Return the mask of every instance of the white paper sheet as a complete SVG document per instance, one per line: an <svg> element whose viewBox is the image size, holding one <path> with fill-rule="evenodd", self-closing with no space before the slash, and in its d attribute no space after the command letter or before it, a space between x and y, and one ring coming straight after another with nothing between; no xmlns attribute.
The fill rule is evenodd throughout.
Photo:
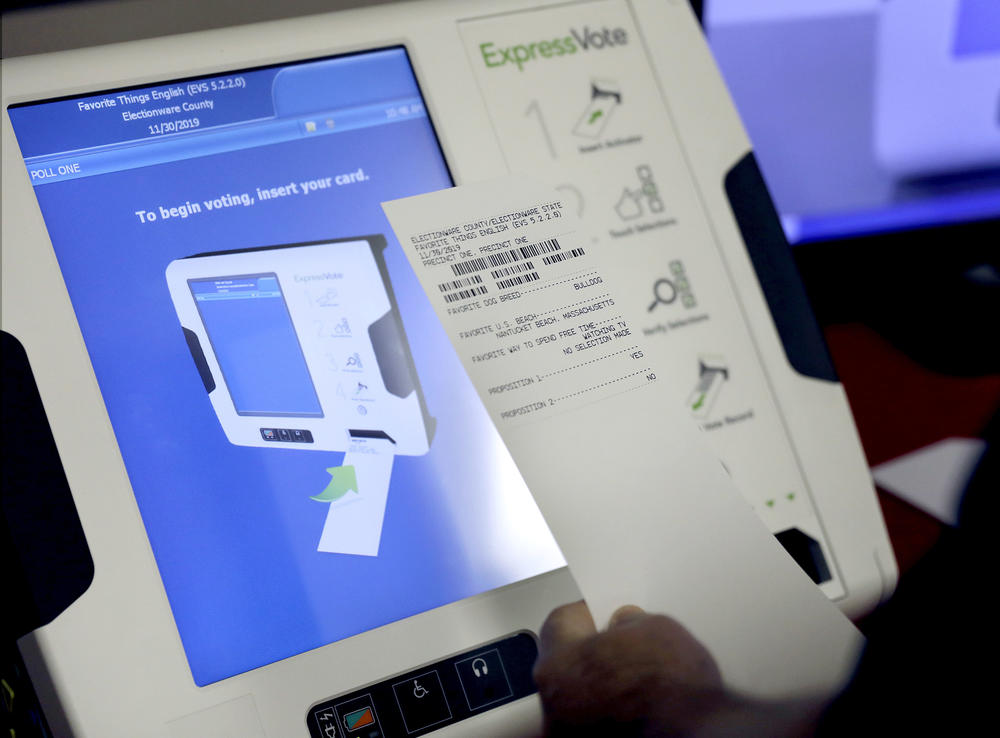
<svg viewBox="0 0 1000 738"><path fill-rule="evenodd" d="M861 641L855 628L790 559L744 501L692 422L675 408L663 386L671 379L659 375L627 320L615 312L615 296L626 280L609 256L593 250L558 193L522 176L505 178L383 204L398 238L557 541L598 623L605 623L613 610L626 602L676 616L710 647L731 686L753 693L774 695L828 689L842 681Z"/></svg>
<svg viewBox="0 0 1000 738"><path fill-rule="evenodd" d="M387 502L392 467L395 457L391 441L382 439L353 439L342 464L343 469L353 471L354 483L338 499L331 501L327 516L317 549L322 552L371 556L377 556L381 540L381 534Z"/></svg>

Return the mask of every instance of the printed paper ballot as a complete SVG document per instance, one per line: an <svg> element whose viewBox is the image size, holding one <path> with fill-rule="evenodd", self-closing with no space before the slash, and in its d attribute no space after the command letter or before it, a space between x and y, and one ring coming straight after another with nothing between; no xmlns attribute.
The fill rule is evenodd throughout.
<svg viewBox="0 0 1000 738"><path fill-rule="evenodd" d="M730 686L757 694L784 694L835 687L843 679L861 641L856 630L782 550L738 492L692 421L673 404L670 383L690 380L665 376L650 359L627 316L615 308L629 276L581 233L575 216L557 192L524 177L509 177L382 204L396 234L485 405L545 517L598 623L604 623L617 606L630 603L676 616L711 648Z"/></svg>

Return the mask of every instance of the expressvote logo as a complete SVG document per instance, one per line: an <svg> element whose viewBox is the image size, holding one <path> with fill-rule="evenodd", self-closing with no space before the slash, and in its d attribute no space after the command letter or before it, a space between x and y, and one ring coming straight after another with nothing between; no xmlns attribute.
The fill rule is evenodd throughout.
<svg viewBox="0 0 1000 738"><path fill-rule="evenodd" d="M622 27L594 29L586 25L581 29L569 29L568 35L547 40L501 47L491 41L478 45L485 64L489 69L515 64L520 72L528 62L625 45L628 41L628 35Z"/></svg>

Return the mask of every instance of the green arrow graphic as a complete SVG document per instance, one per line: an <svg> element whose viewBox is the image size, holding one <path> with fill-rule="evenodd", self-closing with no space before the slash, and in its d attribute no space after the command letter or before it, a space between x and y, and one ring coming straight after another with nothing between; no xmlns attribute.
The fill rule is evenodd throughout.
<svg viewBox="0 0 1000 738"><path fill-rule="evenodd" d="M336 501L352 490L359 495L355 469L352 465L337 467L332 467L325 470L330 474L331 478L325 489L319 494L310 498L315 501L326 502Z"/></svg>

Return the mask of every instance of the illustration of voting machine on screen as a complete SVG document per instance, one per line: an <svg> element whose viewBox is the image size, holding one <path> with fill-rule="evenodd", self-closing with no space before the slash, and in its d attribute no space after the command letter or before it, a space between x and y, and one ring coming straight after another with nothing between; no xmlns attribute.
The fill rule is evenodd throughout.
<svg viewBox="0 0 1000 738"><path fill-rule="evenodd" d="M428 452L436 423L428 413L382 255L386 242L381 235L196 255L171 262L166 272L170 293L191 354L223 431L232 444L267 448L343 452L343 463L329 466L330 484L311 498L330 505L318 548L322 552L375 556L378 552L394 455L421 455Z"/></svg>

